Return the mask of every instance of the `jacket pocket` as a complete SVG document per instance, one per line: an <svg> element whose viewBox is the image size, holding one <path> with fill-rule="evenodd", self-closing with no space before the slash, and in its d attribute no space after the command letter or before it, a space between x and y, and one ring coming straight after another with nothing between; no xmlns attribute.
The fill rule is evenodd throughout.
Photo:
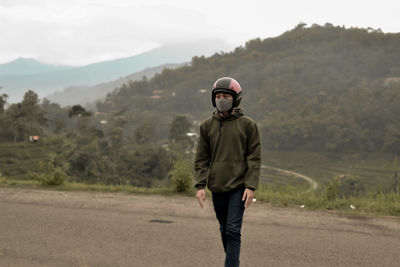
<svg viewBox="0 0 400 267"><path fill-rule="evenodd" d="M214 162L212 167L210 170L208 180L208 186L211 191L226 191L234 188L238 185L243 182L243 178L245 174L246 170L246 163L243 161L231 161L227 162Z"/></svg>

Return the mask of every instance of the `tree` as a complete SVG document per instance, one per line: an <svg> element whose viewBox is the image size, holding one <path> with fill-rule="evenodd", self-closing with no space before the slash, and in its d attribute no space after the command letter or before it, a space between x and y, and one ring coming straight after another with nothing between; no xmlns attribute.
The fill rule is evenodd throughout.
<svg viewBox="0 0 400 267"><path fill-rule="evenodd" d="M7 102L8 95L6 94L1 94L0 97L0 113L1 115L4 111L5 110L4 107ZM2 89L1 85L0 87L0 91Z"/></svg>
<svg viewBox="0 0 400 267"><path fill-rule="evenodd" d="M25 132L24 132L22 137L25 138L30 135L43 135L43 127L46 123L46 118L45 120L44 114L39 103L39 99L37 94L30 90L26 92L20 105L19 106L22 117L20 118L24 123L23 127Z"/></svg>
<svg viewBox="0 0 400 267"><path fill-rule="evenodd" d="M142 122L138 124L134 131L134 138L137 144L142 144L154 141L155 137L155 126L153 121L147 120L143 120Z"/></svg>
<svg viewBox="0 0 400 267"><path fill-rule="evenodd" d="M92 115L91 112L88 111L80 105L75 105L69 110L68 114L70 118L75 116L80 117L88 117Z"/></svg>
<svg viewBox="0 0 400 267"><path fill-rule="evenodd" d="M44 114L39 104L39 99L37 94L30 90L25 94L23 99L21 103L13 104L7 109L4 120L7 124L11 126L7 131L7 135L11 137L12 136L15 142L22 140L26 140L28 136L35 135L43 135L43 127L46 123L46 118L45 120Z"/></svg>
<svg viewBox="0 0 400 267"><path fill-rule="evenodd" d="M182 115L178 115L176 116L175 116L171 124L169 137L171 142L182 142L189 140L186 134L190 131L190 126L191 128L192 124L187 117L188 116Z"/></svg>
<svg viewBox="0 0 400 267"><path fill-rule="evenodd" d="M1 94L0 97L0 126L1 124L0 131L0 136L5 136L7 131L6 126L5 128L6 123L5 112L5 105L7 102L7 98L9 97L5 94ZM0 91L2 89L1 85L0 87Z"/></svg>
<svg viewBox="0 0 400 267"><path fill-rule="evenodd" d="M47 99L46 98L42 101L41 108L45 117L47 121L46 130L53 133L59 134L64 131L67 127L68 117L68 115L65 109L61 108L59 104L55 103L52 103Z"/></svg>
<svg viewBox="0 0 400 267"><path fill-rule="evenodd" d="M12 127L10 127L8 132L13 138L14 142L16 142L19 140L23 140L25 131L24 114L20 103L17 104L12 104L8 109L6 113L6 123L10 125Z"/></svg>

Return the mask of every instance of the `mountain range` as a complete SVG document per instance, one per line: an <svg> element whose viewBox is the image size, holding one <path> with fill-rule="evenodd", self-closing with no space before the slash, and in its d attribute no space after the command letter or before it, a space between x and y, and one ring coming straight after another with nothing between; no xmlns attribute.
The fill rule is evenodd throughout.
<svg viewBox="0 0 400 267"><path fill-rule="evenodd" d="M7 64L0 64L0 86L3 87L2 93L6 93L9 97L7 102L12 103L20 101L27 90L33 90L42 98L71 86L94 85L118 79L125 76L141 71L145 69L171 63L181 63L190 61L193 56L209 56L217 52L230 50L232 48L221 40L205 40L196 42L165 45L135 56L96 63L78 67L51 65L45 64L32 59L28 59L20 58Z"/></svg>
<svg viewBox="0 0 400 267"><path fill-rule="evenodd" d="M11 62L4 64L0 64L0 77L10 75L8 76L17 75L34 75L46 73L59 70L65 70L74 68L70 66L52 65L48 65L29 58L19 58Z"/></svg>
<svg viewBox="0 0 400 267"><path fill-rule="evenodd" d="M129 83L129 81L134 81L142 79L145 77L148 79L152 78L156 73L161 73L163 69L167 68L170 69L174 69L183 66L180 62L175 64L166 64L159 66L146 69L115 80L93 85L72 86L64 89L64 90L55 92L52 94L45 97L52 102L60 104L61 106L82 105L86 105L93 102L97 100L102 100L107 94L120 87L125 83Z"/></svg>

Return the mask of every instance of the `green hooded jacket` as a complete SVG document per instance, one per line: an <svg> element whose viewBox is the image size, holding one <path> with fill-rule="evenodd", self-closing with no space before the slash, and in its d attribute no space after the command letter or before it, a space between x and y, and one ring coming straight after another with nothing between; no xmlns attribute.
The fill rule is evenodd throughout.
<svg viewBox="0 0 400 267"><path fill-rule="evenodd" d="M215 111L212 117L204 121L200 127L200 133L195 160L195 171L198 182L195 186L198 189L204 189L206 185L213 192L227 192L242 186L254 190L258 187L260 173L261 155L261 146L258 129L256 123L250 118L244 115L241 108L237 108L229 117L223 118Z"/></svg>

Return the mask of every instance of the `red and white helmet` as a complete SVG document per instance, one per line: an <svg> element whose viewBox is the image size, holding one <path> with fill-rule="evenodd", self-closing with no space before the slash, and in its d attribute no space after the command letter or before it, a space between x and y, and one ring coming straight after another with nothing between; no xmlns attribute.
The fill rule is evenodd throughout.
<svg viewBox="0 0 400 267"><path fill-rule="evenodd" d="M227 93L232 95L233 97L233 107L238 107L241 101L242 97L242 90L240 85L235 79L228 77L223 77L221 78L220 78L214 83L212 91L212 103L214 107L216 107L215 98L216 94L219 93Z"/></svg>

